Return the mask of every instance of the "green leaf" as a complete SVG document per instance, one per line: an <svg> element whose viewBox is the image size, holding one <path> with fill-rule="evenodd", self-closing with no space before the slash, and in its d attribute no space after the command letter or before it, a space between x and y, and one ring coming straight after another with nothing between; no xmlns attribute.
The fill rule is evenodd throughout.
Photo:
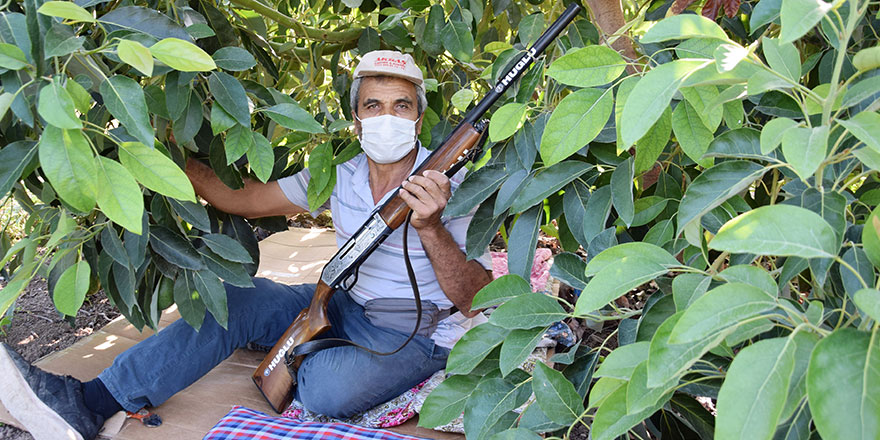
<svg viewBox="0 0 880 440"><path fill-rule="evenodd" d="M120 161L137 180L146 187L161 194L181 200L196 202L195 193L189 180L182 170L169 158L154 148L150 148L139 142L124 142L120 145L119 154Z"/></svg>
<svg viewBox="0 0 880 440"><path fill-rule="evenodd" d="M508 176L508 174L503 164L495 164L485 166L469 174L466 178L452 195L444 211L445 216L453 217L466 215L498 189Z"/></svg>
<svg viewBox="0 0 880 440"><path fill-rule="evenodd" d="M524 402L517 402L524 399L520 397L523 387L514 387L514 384L496 377L482 379L465 405L463 419L464 428L467 438L482 440L487 438L496 433L509 429L515 422L518 416L511 411Z"/></svg>
<svg viewBox="0 0 880 440"><path fill-rule="evenodd" d="M707 128L713 132L718 128L723 117L723 110L722 106L716 104L723 98L715 85L706 85L708 86L686 87L682 88L681 92L687 102L695 109Z"/></svg>
<svg viewBox="0 0 880 440"><path fill-rule="evenodd" d="M461 112L465 112L475 97L473 90L467 88L463 88L454 93L450 100L454 108L455 108Z"/></svg>
<svg viewBox="0 0 880 440"><path fill-rule="evenodd" d="M501 304L511 299L520 295L532 292L531 287L528 282L518 275L506 274L492 281L477 292L472 302L471 309L480 309Z"/></svg>
<svg viewBox="0 0 880 440"><path fill-rule="evenodd" d="M677 344L671 344L668 337L685 312L678 312L667 319L657 330L651 340L648 361L648 387L657 387L669 382L672 378L679 377L702 356L719 343L731 332L732 328L720 332L708 338L691 343Z"/></svg>
<svg viewBox="0 0 880 440"><path fill-rule="evenodd" d="M206 308L204 303L197 290L191 275L191 271L182 271L175 280L173 290L174 301L183 319L198 332L202 324L205 316Z"/></svg>
<svg viewBox="0 0 880 440"><path fill-rule="evenodd" d="M664 150L670 139L672 132L672 111L668 107L661 116L643 137L636 142L635 147L636 152L634 166L636 175L640 174L653 168L657 160Z"/></svg>
<svg viewBox="0 0 880 440"><path fill-rule="evenodd" d="M664 403L670 399L679 380L673 379L663 385L656 387L647 387L647 362L643 361L635 368L629 381L626 387L626 405L628 413L637 413L660 404Z"/></svg>
<svg viewBox="0 0 880 440"><path fill-rule="evenodd" d="M250 127L250 113L248 107L248 100L244 88L236 78L223 72L214 72L208 79L209 90L218 104L241 125L246 127Z"/></svg>
<svg viewBox="0 0 880 440"><path fill-rule="evenodd" d="M248 125L248 127L237 124L228 130L225 143L226 161L227 165L231 164L248 152L253 146L255 142L253 133Z"/></svg>
<svg viewBox="0 0 880 440"><path fill-rule="evenodd" d="M260 181L264 183L270 178L274 166L275 158L271 144L261 133L254 133L254 143L247 152L247 156L251 171L255 174Z"/></svg>
<svg viewBox="0 0 880 440"><path fill-rule="evenodd" d="M489 323L507 329L526 329L541 326L548 326L569 316L555 298L539 293L529 293L514 297L498 307L490 316Z"/></svg>
<svg viewBox="0 0 880 440"><path fill-rule="evenodd" d="M766 169L758 164L748 161L733 160L724 162L706 170L697 176L687 188L679 206L677 217L679 226L677 235L681 234L686 226L693 221L698 221L702 216L750 186L755 181L763 175Z"/></svg>
<svg viewBox="0 0 880 440"><path fill-rule="evenodd" d="M632 224L634 216L633 188L634 170L633 158L631 157L619 164L612 173L610 182L612 203L620 218L628 228Z"/></svg>
<svg viewBox="0 0 880 440"><path fill-rule="evenodd" d="M445 20L445 14L442 5L435 5L430 8L428 15L424 32L418 42L420 47L427 53L433 57L440 55L444 50L443 40L441 35L444 28ZM418 33L415 34L419 38Z"/></svg>
<svg viewBox="0 0 880 440"><path fill-rule="evenodd" d="M762 129L760 137L761 153L764 154L768 154L777 148L782 142L784 134L791 129L798 126L798 123L788 118L781 117L770 120Z"/></svg>
<svg viewBox="0 0 880 440"><path fill-rule="evenodd" d="M583 231L585 240L590 242L605 229L606 220L610 214L611 204L611 195L610 186L603 186L593 192L587 204L583 219Z"/></svg>
<svg viewBox="0 0 880 440"><path fill-rule="evenodd" d="M151 225L150 230L150 247L157 253L171 263L186 269L196 270L200 270L205 267L201 257L189 241L176 232L163 226L155 225Z"/></svg>
<svg viewBox="0 0 880 440"><path fill-rule="evenodd" d="M88 91L86 91L84 87L75 81L67 81L65 88L73 100L75 108L84 114L88 113L93 102L92 98Z"/></svg>
<svg viewBox="0 0 880 440"><path fill-rule="evenodd" d="M610 89L604 90L586 88L570 94L561 101L553 112L541 137L540 152L542 158L547 166L553 165L567 158L593 140L599 133L607 122L613 108L613 98Z"/></svg>
<svg viewBox="0 0 880 440"><path fill-rule="evenodd" d="M228 321L228 313L226 291L219 278L212 272L207 270L191 271L193 278L194 284L197 290L208 310L220 326L226 329Z"/></svg>
<svg viewBox="0 0 880 440"><path fill-rule="evenodd" d="M103 97L105 105L112 115L120 121L127 132L145 145L150 146L154 145L154 130L150 123L149 115L143 90L137 82L130 78L120 75L114 75L103 82L100 86L100 92Z"/></svg>
<svg viewBox="0 0 880 440"><path fill-rule="evenodd" d="M535 349L537 345L542 339L547 327L538 327L529 329L517 329L512 331L507 337L502 344L499 361L499 365L502 375L505 376L519 367Z"/></svg>
<svg viewBox="0 0 880 440"><path fill-rule="evenodd" d="M648 243L638 242L631 242L618 245L605 250L592 258L587 266L585 274L589 277L597 274L604 269L619 265L621 260L627 258L636 258L652 262L658 265L670 267L679 265L679 262L667 251L657 246Z"/></svg>
<svg viewBox="0 0 880 440"><path fill-rule="evenodd" d="M700 37L713 38L723 40L729 40L724 31L713 21L700 15L686 14L680 14L666 18L658 22L651 27L640 40L641 43L655 43L675 39L682 39Z"/></svg>
<svg viewBox="0 0 880 440"><path fill-rule="evenodd" d="M176 70L186 72L197 72L214 70L216 65L213 59L199 47L187 41L176 38L165 38L150 47L150 51L154 57L168 66Z"/></svg>
<svg viewBox="0 0 880 440"><path fill-rule="evenodd" d="M788 163L801 178L805 180L812 176L825 158L828 144L829 126L821 126L812 128L800 127L792 127L782 135L782 151Z"/></svg>
<svg viewBox="0 0 880 440"><path fill-rule="evenodd" d="M586 266L583 260L578 255L571 253L565 252L555 256L553 264L550 270L550 276L561 281L576 289L582 290L588 282L584 276L584 271Z"/></svg>
<svg viewBox="0 0 880 440"><path fill-rule="evenodd" d="M665 265L659 264L648 256L627 256L619 259L616 264L607 266L598 271L582 292L576 304L574 314L578 316L584 316L597 310L632 289L665 273L669 270ZM588 275L598 255L587 267Z"/></svg>
<svg viewBox="0 0 880 440"><path fill-rule="evenodd" d="M212 134L216 135L223 132L237 124L234 118L225 111L220 105L215 103L211 108L210 121L211 122Z"/></svg>
<svg viewBox="0 0 880 440"><path fill-rule="evenodd" d="M843 109L851 107L870 99L867 103L873 102L878 96L880 88L880 76L876 76L862 80L856 83L846 90L840 108Z"/></svg>
<svg viewBox="0 0 880 440"><path fill-rule="evenodd" d="M526 104L514 103L508 103L495 111L491 118L491 122L489 126L489 138L491 142L497 142L506 139L514 134L521 125L524 119L528 107Z"/></svg>
<svg viewBox="0 0 880 440"><path fill-rule="evenodd" d="M818 214L801 207L786 205L763 206L740 215L725 224L709 244L709 248L737 253L748 253L764 255L797 256L803 258L832 258L836 256L839 245L834 229Z"/></svg>
<svg viewBox="0 0 880 440"><path fill-rule="evenodd" d="M853 66L860 72L865 72L880 67L880 46L875 46L862 49L857 52L853 58L852 61Z"/></svg>
<svg viewBox="0 0 880 440"><path fill-rule="evenodd" d="M707 151L714 137L713 133L704 124L696 109L687 101L682 101L678 105L672 115L672 129L684 153L695 162L704 167L708 167L712 165L712 159L706 159L702 157Z"/></svg>
<svg viewBox="0 0 880 440"><path fill-rule="evenodd" d="M551 194L558 191L564 186L582 174L589 170L592 166L584 162L571 160L561 162L549 167L539 170L526 184L515 201L511 209L512 212L521 212L533 206Z"/></svg>
<svg viewBox="0 0 880 440"><path fill-rule="evenodd" d="M434 428L448 423L461 415L464 409L466 401L478 384L481 378L476 376L470 376L454 375L444 380L426 397L419 418L418 425L427 428Z"/></svg>
<svg viewBox="0 0 880 440"><path fill-rule="evenodd" d="M42 4L37 11L39 13L44 15L66 19L73 21L86 22L94 22L96 21L88 11L71 1L49 1Z"/></svg>
<svg viewBox="0 0 880 440"><path fill-rule="evenodd" d="M452 375L461 374L468 374L497 346L501 344L505 337L509 334L509 330L487 323L485 323L473 328L463 335L450 352L447 362L446 373Z"/></svg>
<svg viewBox="0 0 880 440"><path fill-rule="evenodd" d="M609 377L627 380L631 378L633 372L638 365L642 363L648 358L650 343L646 341L642 341L618 347L608 354L597 370L594 374L595 377Z"/></svg>
<svg viewBox="0 0 880 440"><path fill-rule="evenodd" d="M669 105L672 98L684 81L695 72L713 63L705 60L676 60L657 67L648 72L635 86L626 101L620 121L623 146L618 148L627 148L645 135Z"/></svg>
<svg viewBox="0 0 880 440"><path fill-rule="evenodd" d="M57 81L53 80L52 82L46 85L41 89L39 94L38 113L50 124L56 127L64 129L82 129L82 122L76 115L73 101L71 97L64 87Z"/></svg>
<svg viewBox="0 0 880 440"><path fill-rule="evenodd" d="M495 196L491 196L477 208L473 218L468 226L466 244L466 253L468 259L474 259L484 254L486 248L494 238L500 226L506 217L504 216L493 216L492 213Z"/></svg>
<svg viewBox="0 0 880 440"><path fill-rule="evenodd" d="M796 47L791 42L783 43L777 39L765 37L762 40L763 52L768 63L774 71L785 76L794 82L796 82L800 79L801 73L800 55Z"/></svg>
<svg viewBox="0 0 880 440"><path fill-rule="evenodd" d="M8 110L16 97L13 93L3 92L0 95L0 119L2 119L5 115Z"/></svg>
<svg viewBox="0 0 880 440"><path fill-rule="evenodd" d="M832 8L832 4L819 0L784 0L780 11L781 23L781 30L779 38L781 43L789 43L795 41L815 27Z"/></svg>
<svg viewBox="0 0 880 440"><path fill-rule="evenodd" d="M329 142L320 145L313 149L309 157L309 171L311 175L308 186L309 209L313 211L317 209L323 204L324 200L321 200L317 197L328 187L332 188L335 183L335 168L332 163L332 157L333 155L332 146Z"/></svg>
<svg viewBox="0 0 880 440"><path fill-rule="evenodd" d="M474 41L467 23L455 20L450 20L445 26L441 32L441 36L443 43L443 47L457 60L464 63L469 63L472 59L474 47Z"/></svg>
<svg viewBox="0 0 880 440"><path fill-rule="evenodd" d="M143 197L141 190L134 178L120 163L99 155L97 165L97 202L100 209L109 219L136 234L142 234L142 217L144 212Z"/></svg>
<svg viewBox="0 0 880 440"><path fill-rule="evenodd" d="M858 139L877 152L880 152L880 114L869 111L865 111L860 113L848 120L839 120L838 122L842 125Z"/></svg>
<svg viewBox="0 0 880 440"><path fill-rule="evenodd" d="M691 303L670 333L669 342L673 344L683 344L706 339L720 331L736 325L744 320L757 316L776 307L775 299L760 289L750 285L741 283L726 283L708 292Z"/></svg>
<svg viewBox="0 0 880 440"><path fill-rule="evenodd" d="M775 338L760 341L741 350L736 356L731 364L718 395L716 430L716 438L721 440L732 439L772 439L786 400L789 383L794 367L794 346L789 338Z"/></svg>
<svg viewBox="0 0 880 440"><path fill-rule="evenodd" d="M206 209L199 202L179 201L172 198L167 199L174 213L182 218L186 222L198 229L204 231L211 231L211 223Z"/></svg>
<svg viewBox="0 0 880 440"><path fill-rule="evenodd" d="M874 266L880 267L880 208L875 207L874 209L866 220L861 236L863 249Z"/></svg>
<svg viewBox="0 0 880 440"><path fill-rule="evenodd" d="M6 43L0 43L0 68L15 70L22 69L28 65L26 57L24 53L21 49L14 45Z"/></svg>
<svg viewBox="0 0 880 440"><path fill-rule="evenodd" d="M239 242L224 234L209 233L199 237L213 252L227 260L240 263L253 263L252 259L245 248Z"/></svg>
<svg viewBox="0 0 880 440"><path fill-rule="evenodd" d="M489 440L539 440L543 438L530 429L517 427L519 428L513 428L493 435Z"/></svg>
<svg viewBox="0 0 880 440"><path fill-rule="evenodd" d="M224 47L215 51L212 57L217 67L230 71L244 71L256 66L256 61L253 55L245 49L238 47Z"/></svg>
<svg viewBox="0 0 880 440"><path fill-rule="evenodd" d="M254 285L251 277L244 268L242 264L229 261L221 257L207 248L202 248L197 250L202 257L208 269L219 277L225 282L232 285L245 288L253 288Z"/></svg>
<svg viewBox="0 0 880 440"><path fill-rule="evenodd" d="M264 112L268 114L270 118L280 125L291 130L312 133L323 133L324 129L319 123L315 121L314 117L296 104L282 103L265 109Z"/></svg>
<svg viewBox="0 0 880 440"><path fill-rule="evenodd" d="M875 285L875 276L873 267L866 253L862 248L852 247L843 254L843 260L856 272L854 273L848 268L839 264L840 279L846 293L852 296L858 291L863 289L862 280L869 286Z"/></svg>
<svg viewBox="0 0 880 440"><path fill-rule="evenodd" d="M89 212L95 205L97 194L97 176L96 164L92 151L81 131L77 130L62 130L52 126L47 126L40 139L38 152L43 172L58 195L73 208L81 212Z"/></svg>
<svg viewBox="0 0 880 440"><path fill-rule="evenodd" d="M152 55L149 49L145 47L140 43L136 41L123 39L119 43L117 47L117 54L121 60L135 68L147 77L152 76L153 68L154 64Z"/></svg>
<svg viewBox="0 0 880 440"><path fill-rule="evenodd" d="M778 287L772 276L764 269L760 267L751 265L735 265L729 267L718 274L718 277L729 282L738 282L751 285L760 289L772 297L776 297L778 293Z"/></svg>
<svg viewBox="0 0 880 440"><path fill-rule="evenodd" d="M13 186L22 176L23 171L31 162L34 156L37 152L37 143L29 141L18 141L7 144L0 151L0 198L5 198L6 194L11 190Z"/></svg>
<svg viewBox="0 0 880 440"><path fill-rule="evenodd" d="M510 230L508 246L508 273L519 275L525 279L531 277L535 251L537 243L539 228L543 222L544 216L543 204L537 204L521 214Z"/></svg>
<svg viewBox="0 0 880 440"><path fill-rule="evenodd" d="M85 261L79 261L79 262L66 268L61 276L55 284L52 296L56 308L62 313L68 316L76 316L77 312L82 305L89 287L91 273L89 264Z"/></svg>
<svg viewBox="0 0 880 440"><path fill-rule="evenodd" d="M867 288L858 290L853 296L853 300L862 312L868 316L876 322L880 322L880 290Z"/></svg>
<svg viewBox="0 0 880 440"><path fill-rule="evenodd" d="M543 412L554 422L568 425L574 422L584 412L583 399L579 396L571 383L559 372L548 367L539 361L534 370L532 387L535 393L536 399Z"/></svg>
<svg viewBox="0 0 880 440"><path fill-rule="evenodd" d="M530 175L529 171L525 169L518 169L509 175L503 182L498 190L492 214L494 216L499 216L507 211L515 201L527 183ZM495 165L487 165L480 170L490 167ZM505 168L512 166L508 162L505 166ZM507 168L504 174L507 174Z"/></svg>
<svg viewBox="0 0 880 440"><path fill-rule="evenodd" d="M625 434L628 430L654 413L662 404L637 413L631 414L627 411L627 389L625 381L614 389L603 399L594 416L590 434L593 440L612 440L621 435Z"/></svg>
<svg viewBox="0 0 880 440"><path fill-rule="evenodd" d="M606 46L590 46L579 49L573 50L553 61L546 73L552 78L563 84L578 87L590 87L604 85L616 79L625 69L626 63L616 51Z"/></svg>
<svg viewBox="0 0 880 440"><path fill-rule="evenodd" d="M880 387L880 340L876 327L871 334L850 328L837 329L817 344L811 356L806 379L808 400L814 423L822 438L828 438L860 440L875 439L880 437L880 404L874 391Z"/></svg>

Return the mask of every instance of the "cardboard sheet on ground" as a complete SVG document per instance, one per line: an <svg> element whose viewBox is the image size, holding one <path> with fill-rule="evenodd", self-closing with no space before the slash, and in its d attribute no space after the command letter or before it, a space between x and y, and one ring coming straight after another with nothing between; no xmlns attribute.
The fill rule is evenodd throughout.
<svg viewBox="0 0 880 440"><path fill-rule="evenodd" d="M235 405L245 406L270 414L274 414L251 381L251 374L263 359L263 353L238 349L234 354L193 385L174 396L156 410L163 419L163 426L156 428L147 428L137 421L122 419L121 414L107 422L102 436L118 440L151 440L159 438L186 440L201 439L208 430ZM336 250L335 236L331 230L293 228L286 232L275 234L260 242L261 260L257 275L287 284L316 282L324 265ZM35 363L43 369L59 374L68 374L82 380L90 380L112 363L116 355L153 333L149 330L140 333L121 317L100 330L64 350L48 355ZM425 438L448 439L463 439L464 436L428 430L416 426L417 417L400 426L389 429L396 432ZM179 317L173 306L164 313L159 327L167 325ZM0 422L16 426L20 425L0 405Z"/></svg>

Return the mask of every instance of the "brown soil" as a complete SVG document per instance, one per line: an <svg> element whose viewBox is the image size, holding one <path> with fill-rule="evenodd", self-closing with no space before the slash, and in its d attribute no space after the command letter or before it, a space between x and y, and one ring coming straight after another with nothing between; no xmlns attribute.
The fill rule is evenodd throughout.
<svg viewBox="0 0 880 440"><path fill-rule="evenodd" d="M98 330L120 314L109 302L102 290L89 297L77 314L74 328L69 324L55 308L48 291L47 282L43 279L34 279L16 302L13 317L10 325L0 328L0 341L8 344L27 360L33 362L48 354L65 348ZM0 440L33 440L29 434L12 427L0 425Z"/></svg>

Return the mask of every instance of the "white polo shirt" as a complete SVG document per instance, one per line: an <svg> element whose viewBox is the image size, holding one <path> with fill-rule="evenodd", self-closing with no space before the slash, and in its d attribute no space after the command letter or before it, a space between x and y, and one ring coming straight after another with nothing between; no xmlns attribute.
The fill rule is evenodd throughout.
<svg viewBox="0 0 880 440"><path fill-rule="evenodd" d="M338 247L342 246L367 219L372 212L389 198L394 190L388 191L378 203L373 203L369 180L369 168L366 156L362 153L349 161L336 166L337 180L329 201L323 208L331 209ZM403 250L403 227L394 231L367 259L360 267L357 282L350 292L353 299L362 305L368 300L378 298L413 298L413 291L405 269ZM414 228L410 225L409 236L409 255L418 283L421 299L431 301L443 310L453 306L440 287L432 266ZM487 320L481 313L471 320L457 313L440 322L432 338L440 346L451 348L464 332ZM279 180L279 184L284 194L294 205L308 208L307 187L310 175L307 168L296 174ZM474 214L457 217L442 217L441 221L464 253L467 228ZM430 152L419 145L417 158L413 170L427 158ZM490 256L487 249L477 261L488 270L492 268ZM452 191L459 186L465 175L464 169L450 179Z"/></svg>

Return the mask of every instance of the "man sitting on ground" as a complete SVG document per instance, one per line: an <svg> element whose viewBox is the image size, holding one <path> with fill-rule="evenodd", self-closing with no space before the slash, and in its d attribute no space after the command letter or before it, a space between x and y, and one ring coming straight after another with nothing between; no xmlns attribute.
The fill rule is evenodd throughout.
<svg viewBox="0 0 880 440"><path fill-rule="evenodd" d="M329 202L338 244L343 244L381 203L400 187L400 195L412 210L409 251L423 300L433 303L434 317L443 320L420 334L393 356L377 356L352 346L330 348L307 355L298 371L296 397L309 410L335 417L349 417L399 395L444 367L450 349L466 330L486 319L470 309L474 294L491 280L488 260L468 261L463 251L470 216L451 218L441 217L452 190L461 180L462 172L451 180L436 170L406 179L429 154L417 141L426 104L422 73L410 56L391 51L376 51L365 54L355 71L351 92L354 127L365 153L337 167L337 182ZM46 373L28 364L6 345L0 352L0 398L8 410L38 439L94 439L106 418L120 410L135 411L147 406L156 407L197 380L239 348L250 343L272 347L301 310L309 305L316 285L284 285L256 277L253 289L226 285L229 314L227 330L222 328L208 313L198 333L181 319L119 355L97 378L87 382ZM394 232L360 267L358 280L350 290L335 293L327 308L332 327L327 336L345 338L377 351L390 351L403 344L411 331L387 321L378 326L363 312L366 302L383 298L412 298L411 284L404 268L402 228ZM186 170L198 194L220 210L251 218L278 215L290 215L307 211L308 170L268 184L250 181L240 191L227 188L207 166L190 159ZM461 312L448 316L454 306Z"/></svg>

